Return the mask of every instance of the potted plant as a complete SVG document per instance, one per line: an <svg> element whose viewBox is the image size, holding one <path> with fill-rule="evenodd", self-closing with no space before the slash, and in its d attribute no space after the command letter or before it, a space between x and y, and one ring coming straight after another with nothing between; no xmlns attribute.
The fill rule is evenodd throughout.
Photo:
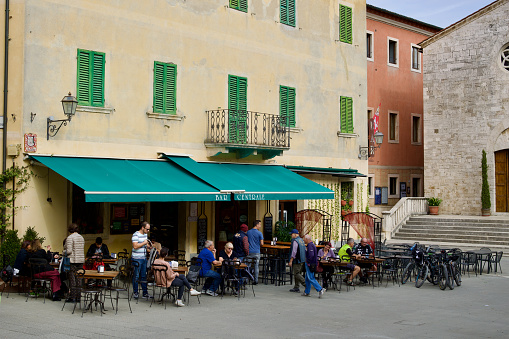
<svg viewBox="0 0 509 339"><path fill-rule="evenodd" d="M491 202L489 189L488 176L488 172L487 174L488 168L486 154L485 150L483 150L482 153L482 187L481 194L482 212L482 216L489 216L490 214Z"/></svg>
<svg viewBox="0 0 509 339"><path fill-rule="evenodd" d="M346 206L347 202L346 199L347 201L347 193L346 191L342 191L341 194L341 206Z"/></svg>
<svg viewBox="0 0 509 339"><path fill-rule="evenodd" d="M439 207L442 201L442 199L431 197L432 198L427 198L427 200L429 207L429 214L432 215L438 215L439 209Z"/></svg>

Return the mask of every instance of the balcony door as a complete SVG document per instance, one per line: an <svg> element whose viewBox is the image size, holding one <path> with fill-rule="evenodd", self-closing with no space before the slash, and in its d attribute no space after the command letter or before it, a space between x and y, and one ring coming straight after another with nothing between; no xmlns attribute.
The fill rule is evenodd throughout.
<svg viewBox="0 0 509 339"><path fill-rule="evenodd" d="M508 203L509 203L508 194L509 187L508 186L508 172L509 150L503 150L495 152L495 160L496 194L496 212L508 212L509 208Z"/></svg>
<svg viewBox="0 0 509 339"><path fill-rule="evenodd" d="M242 144L247 143L247 79L248 78L231 75L228 76L228 107L229 111L228 118L229 143Z"/></svg>

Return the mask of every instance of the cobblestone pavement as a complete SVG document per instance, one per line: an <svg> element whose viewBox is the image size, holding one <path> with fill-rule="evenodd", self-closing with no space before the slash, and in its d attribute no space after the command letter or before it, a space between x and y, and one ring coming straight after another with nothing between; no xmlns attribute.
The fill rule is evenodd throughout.
<svg viewBox="0 0 509 339"><path fill-rule="evenodd" d="M102 337L121 338L160 337L164 335L181 338L263 338L332 337L381 338L498 338L509 337L509 304L508 300L509 282L509 265L504 265L504 273L464 276L462 286L443 291L427 282L419 289L408 283L400 287L391 283L379 287L359 286L347 292L344 285L341 292L327 291L322 299L318 299L316 291L311 291L311 297L305 297L288 291L291 286L255 285L256 297L249 291L240 301L231 296L220 297L202 296L200 305L194 297L189 307L179 308L169 304L167 309L158 304L149 307L149 302L140 299L139 304L133 303L133 314L129 313L126 301L122 299L118 316L111 309L101 317L99 312L87 313L81 319L81 312L71 315L72 305L67 305L61 312L62 302L56 302L31 299L26 302L23 296L13 294L8 298L4 295L0 302L0 338L71 338L98 338Z"/></svg>

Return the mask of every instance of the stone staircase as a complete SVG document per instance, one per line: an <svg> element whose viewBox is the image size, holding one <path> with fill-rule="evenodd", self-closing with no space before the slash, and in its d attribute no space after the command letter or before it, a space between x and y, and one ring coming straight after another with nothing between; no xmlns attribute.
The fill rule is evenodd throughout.
<svg viewBox="0 0 509 339"><path fill-rule="evenodd" d="M486 245L501 246L509 246L509 218L493 216L489 217L444 216L419 215L411 217L407 221L398 231L392 239L400 241L401 240L424 242L441 242L462 243Z"/></svg>

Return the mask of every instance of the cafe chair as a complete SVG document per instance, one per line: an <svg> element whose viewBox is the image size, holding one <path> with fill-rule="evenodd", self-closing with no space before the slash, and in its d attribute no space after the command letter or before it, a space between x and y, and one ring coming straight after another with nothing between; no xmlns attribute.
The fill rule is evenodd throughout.
<svg viewBox="0 0 509 339"><path fill-rule="evenodd" d="M394 286L395 282L397 282L399 287L401 286L400 283L399 274L400 260L397 258L392 258L383 263L380 263L381 267L381 276L382 282L383 284L383 279L385 275L386 281L386 288L388 285L389 280L392 280Z"/></svg>
<svg viewBox="0 0 509 339"><path fill-rule="evenodd" d="M175 256L177 263L178 261L179 266L185 266L186 264L186 251L184 250L175 250L174 252L174 256Z"/></svg>
<svg viewBox="0 0 509 339"><path fill-rule="evenodd" d="M190 259L192 260L186 262L186 266L188 267L188 274L186 277L191 285L194 289L197 289L197 287L203 284L203 280L204 278L199 275L193 274L190 275L189 273L194 270L195 271L201 269L201 267L203 262L202 258L194 257ZM192 269L193 265L194 266L196 267ZM199 297L198 300L199 302Z"/></svg>
<svg viewBox="0 0 509 339"><path fill-rule="evenodd" d="M503 255L503 252L501 251L497 252L494 252L491 257L491 264L493 264L495 273L497 273L497 267L500 268L500 273L502 273L502 268L500 263Z"/></svg>
<svg viewBox="0 0 509 339"><path fill-rule="evenodd" d="M490 248L486 247L481 247L480 250L483 251L489 252L490 253L478 255L479 267L481 273L481 275L484 268L485 267L487 267L487 273L488 273L492 270L491 263L492 255L495 254L490 252L492 252Z"/></svg>
<svg viewBox="0 0 509 339"><path fill-rule="evenodd" d="M478 265L477 260L477 255L474 253L466 251L468 252L462 252L461 265L462 270L463 268L463 273L464 275L467 271L469 278L470 276L470 267L473 267L473 270L477 277L477 269Z"/></svg>
<svg viewBox="0 0 509 339"><path fill-rule="evenodd" d="M85 269L78 269L76 272L76 280L80 289L80 308L81 306L81 301L83 301L82 313L81 318L86 311L90 310L91 314L93 311L93 306L95 303L95 308L97 312L97 306L99 303L101 316L102 316L104 308L104 304L101 298L102 291L101 289L85 286L84 279ZM76 301L75 301L73 311L72 313L73 315L76 307Z"/></svg>
<svg viewBox="0 0 509 339"><path fill-rule="evenodd" d="M168 292L167 281L168 283L167 277L168 267L165 265L157 264L153 264L151 268L154 274L155 280L153 286L153 295L154 297L150 304L150 308L156 297L157 294L156 289L159 292L158 301L162 303L166 310L166 303L165 298L168 299L170 295Z"/></svg>
<svg viewBox="0 0 509 339"><path fill-rule="evenodd" d="M132 266L128 268L124 266L119 268L119 274L111 281L111 285L106 288L104 292L104 301L109 295L112 307L115 309L115 314L119 313L118 312L118 303L119 299L127 299L130 311L132 314L132 310L130 304L130 281L132 280L133 270ZM126 297L121 297L121 293L126 292ZM113 299L117 300L114 307L113 305Z"/></svg>
<svg viewBox="0 0 509 339"><path fill-rule="evenodd" d="M223 298L226 289L230 289L230 294L236 294L237 298L240 299L240 295L244 292L244 298L245 296L245 291L242 287L242 278L239 273L240 269L238 268L240 265L240 260L223 260L221 268L222 284L221 293L221 298Z"/></svg>
<svg viewBox="0 0 509 339"><path fill-rule="evenodd" d="M46 293L52 294L51 283L51 279L39 278L35 278L34 276L42 271L42 270L48 263L47 259L39 258L30 258L29 260L31 279L30 290L34 293L36 300L41 292L43 296L43 300L45 304ZM30 292L27 292L27 296L26 303L30 296Z"/></svg>
<svg viewBox="0 0 509 339"><path fill-rule="evenodd" d="M245 288L250 285L251 285L254 298L255 297L256 297L254 289L254 274L256 262L256 258L246 257L243 259L243 263L247 265L246 269L242 270L241 274L243 278L243 288Z"/></svg>

